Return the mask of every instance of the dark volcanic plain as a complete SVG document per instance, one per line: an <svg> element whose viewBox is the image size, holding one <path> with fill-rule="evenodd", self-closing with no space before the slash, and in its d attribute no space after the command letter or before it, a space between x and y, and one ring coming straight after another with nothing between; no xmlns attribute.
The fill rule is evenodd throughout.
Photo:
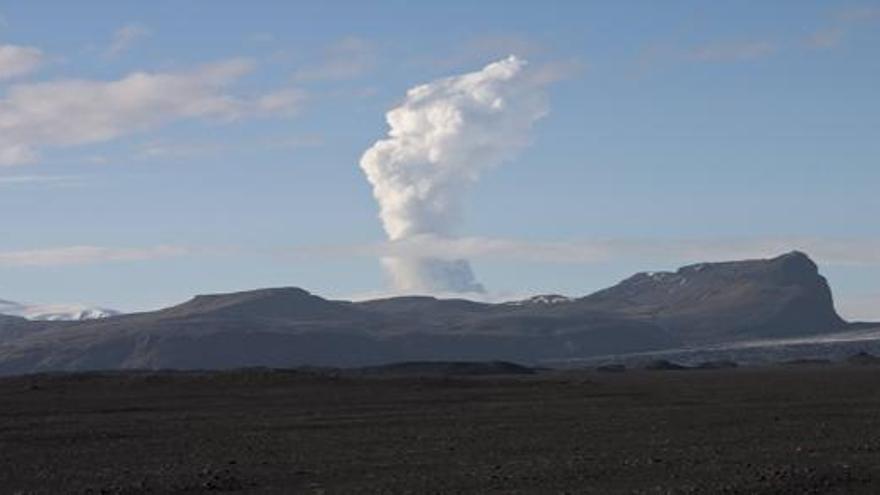
<svg viewBox="0 0 880 495"><path fill-rule="evenodd" d="M723 370L594 372L590 371L544 372L536 375L464 377L362 376L348 373L257 370L216 372L136 372L17 376L0 379L0 493L558 493L880 493L880 366L826 365Z"/></svg>

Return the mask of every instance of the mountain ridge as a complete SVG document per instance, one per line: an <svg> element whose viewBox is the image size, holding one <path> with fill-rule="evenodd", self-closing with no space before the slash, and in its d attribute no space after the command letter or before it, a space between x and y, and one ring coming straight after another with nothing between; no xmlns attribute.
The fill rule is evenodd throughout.
<svg viewBox="0 0 880 495"><path fill-rule="evenodd" d="M674 272L642 272L611 287L577 299L552 295L536 296L518 304L477 302L464 299L439 299L428 296L407 296L356 302L328 300L295 286L221 294L199 295L179 305L154 311L87 321L65 322L29 322L17 319L0 321L0 373L20 373L36 371L129 368L224 368L248 366L285 367L303 365L352 366L379 365L395 361L456 360L493 360L532 363L550 359L572 359L595 355L649 351L746 340L832 333L848 328L834 309L831 288L807 255L795 252L769 259L687 265Z"/></svg>

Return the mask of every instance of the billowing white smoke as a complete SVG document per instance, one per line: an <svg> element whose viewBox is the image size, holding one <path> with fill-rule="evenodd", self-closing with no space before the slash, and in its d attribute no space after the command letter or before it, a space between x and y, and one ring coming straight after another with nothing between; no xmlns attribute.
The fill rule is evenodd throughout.
<svg viewBox="0 0 880 495"><path fill-rule="evenodd" d="M378 141L363 154L360 163L373 187L385 231L391 241L452 237L460 223L464 193L486 170L511 159L529 142L529 132L534 123L547 113L542 85L547 81L530 73L524 60L512 56L488 65L480 71L438 80L410 89L401 105L386 114L390 129L387 138ZM467 261L436 258L387 257L383 261L399 291L412 293L483 292L483 287L477 282Z"/></svg>

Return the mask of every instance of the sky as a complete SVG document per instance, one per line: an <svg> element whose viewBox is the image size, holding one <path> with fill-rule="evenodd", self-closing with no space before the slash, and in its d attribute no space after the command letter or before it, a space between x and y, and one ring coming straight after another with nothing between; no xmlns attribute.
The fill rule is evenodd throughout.
<svg viewBox="0 0 880 495"><path fill-rule="evenodd" d="M393 293L379 258L396 248L466 257L490 300L542 293L587 294L640 271L672 269L695 262L772 256L796 249L810 253L832 285L840 312L852 319L880 319L880 97L880 2L872 1L470 2L119 1L0 1L0 299L37 303L89 303L131 311L175 304L198 294L295 285L328 297L361 298ZM528 129L527 143L465 188L461 216L452 238L426 246L389 246L371 186L359 164L366 150L389 134L385 113L404 104L410 87L476 71L512 55L525 61L541 83L547 112Z"/></svg>

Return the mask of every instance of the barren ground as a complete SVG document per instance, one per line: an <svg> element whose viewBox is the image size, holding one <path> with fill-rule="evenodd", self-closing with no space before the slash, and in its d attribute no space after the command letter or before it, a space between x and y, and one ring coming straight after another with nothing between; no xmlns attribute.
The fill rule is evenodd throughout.
<svg viewBox="0 0 880 495"><path fill-rule="evenodd" d="M356 378L277 371L48 375L0 378L0 493L603 493L880 493L880 367L815 366L703 371L653 371L548 373L533 377L463 378Z"/></svg>

